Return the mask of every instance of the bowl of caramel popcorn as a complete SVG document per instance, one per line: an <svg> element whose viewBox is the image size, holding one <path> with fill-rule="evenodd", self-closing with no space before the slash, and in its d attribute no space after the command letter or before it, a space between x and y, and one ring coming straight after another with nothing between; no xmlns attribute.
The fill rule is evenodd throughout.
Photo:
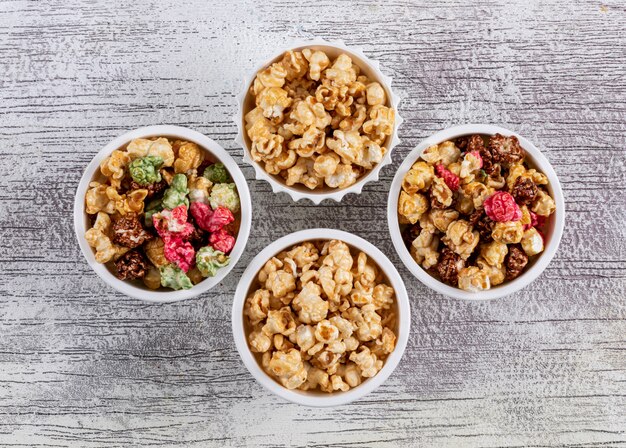
<svg viewBox="0 0 626 448"><path fill-rule="evenodd" d="M82 177L75 197L74 216L75 229L80 247L89 264L104 281L122 293L150 302L171 302L196 296L216 286L233 268L245 248L251 225L251 202L246 180L234 161L216 142L197 132L177 126L151 126L132 131L113 140L94 157Z"/></svg>
<svg viewBox="0 0 626 448"><path fill-rule="evenodd" d="M564 201L560 183L550 163L530 141L506 129L495 126L475 124L452 127L430 137L413 150L398 169L391 187L388 203L388 222L393 243L401 259L414 276L431 288L450 297L473 300L493 299L505 296L524 288L541 274L556 253L564 229Z"/></svg>
<svg viewBox="0 0 626 448"><path fill-rule="evenodd" d="M245 82L245 87L238 97L240 109L234 119L238 127L237 141L244 149L244 160L254 167L257 179L266 180L275 192L286 192L296 201L306 198L318 204L325 199L339 201L348 193L360 193L366 183L378 180L380 169L391 162L391 150L400 142L396 131L402 120L397 112L399 98L391 91L391 79L380 71L378 62L370 60L360 50L346 47L343 43L330 43L319 39L295 44L259 66Z"/></svg>
<svg viewBox="0 0 626 448"><path fill-rule="evenodd" d="M292 233L272 243L255 257L242 276L235 294L232 317L233 332L238 351L249 372L268 390L289 401L310 406L332 406L348 403L371 392L386 380L399 363L407 343L410 325L410 313L407 293L400 275L386 256L370 243L350 233L332 229L312 229Z"/></svg>

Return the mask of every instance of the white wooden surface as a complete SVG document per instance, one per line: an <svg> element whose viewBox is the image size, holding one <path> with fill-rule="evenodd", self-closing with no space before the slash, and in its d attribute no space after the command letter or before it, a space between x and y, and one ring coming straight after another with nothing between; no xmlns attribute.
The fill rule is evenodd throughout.
<svg viewBox="0 0 626 448"><path fill-rule="evenodd" d="M350 2L319 0L300 7L298 1L221 2L193 1L0 1L0 330L0 445L9 447L300 446L626 446L626 238L625 223L626 15L624 2L572 1L536 2L501 0ZM242 150L234 145L234 96L246 71L294 37L341 38L379 60L404 99L400 111L405 120L393 165L384 168L382 180L339 204L292 203L285 195L276 196L245 167L255 205L253 228L245 256L219 288L195 300L163 306L147 305L115 293L95 276L81 256L73 234L71 214L75 187L90 158L109 140L133 127L163 123L187 126L211 136L241 161ZM237 357L230 329L230 308L236 281L251 258L274 238L310 226L333 226L359 234L377 245L399 266L413 301L412 335L402 363L383 388L350 406L327 410L306 409L273 398L254 381ZM424 137L447 126L468 122L491 122L519 131L545 151L561 178L567 201L567 225L559 253L539 280L519 294L498 302L474 304L447 299L427 290L403 268L390 243L385 218L386 197L391 179L403 156Z"/></svg>

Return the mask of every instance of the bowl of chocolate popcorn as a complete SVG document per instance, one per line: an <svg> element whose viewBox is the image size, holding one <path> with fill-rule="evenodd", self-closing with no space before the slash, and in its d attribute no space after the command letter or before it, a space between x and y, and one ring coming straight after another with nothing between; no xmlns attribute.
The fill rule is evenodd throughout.
<svg viewBox="0 0 626 448"><path fill-rule="evenodd" d="M381 73L378 62L368 59L361 50L347 47L341 42L331 43L318 39L310 41L295 43L258 67L244 83L244 88L238 97L240 111L234 118L238 128L237 142L244 148L244 160L254 168L257 179L267 181L275 192L286 192L296 201L306 198L317 204L326 199L339 201L348 193L360 193L366 183L377 180L382 167L391 163L391 152L399 142L397 130L402 121L397 112L399 99L391 89L391 78Z"/></svg>
<svg viewBox="0 0 626 448"><path fill-rule="evenodd" d="M482 300L500 298L524 288L542 273L556 253L564 228L564 198L557 175L544 155L528 140L506 129L491 125L471 124L449 128L426 139L407 156L394 177L388 200L388 223L393 243L402 261L415 277L431 288L447 296L471 300Z"/></svg>
<svg viewBox="0 0 626 448"><path fill-rule="evenodd" d="M398 365L406 346L410 327L410 311L407 293L401 277L387 257L370 243L350 233L332 229L312 229L292 233L272 243L256 256L245 271L236 290L232 315L233 333L238 351L249 372L268 390L289 401L310 406L333 406L347 403L362 397L382 384Z"/></svg>
<svg viewBox="0 0 626 448"><path fill-rule="evenodd" d="M175 126L150 126L131 131L113 140L96 155L87 168L77 189L74 207L74 223L78 242L88 263L105 282L124 294L149 302L171 302L194 297L214 287L232 270L245 248L251 226L251 202L246 180L237 165L227 152L213 140L193 130Z"/></svg>

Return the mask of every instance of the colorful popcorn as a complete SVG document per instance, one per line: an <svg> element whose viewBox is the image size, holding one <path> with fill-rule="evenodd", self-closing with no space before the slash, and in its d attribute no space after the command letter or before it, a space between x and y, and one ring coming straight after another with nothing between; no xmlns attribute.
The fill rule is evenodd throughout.
<svg viewBox="0 0 626 448"><path fill-rule="evenodd" d="M218 271L229 264L229 255L235 245L240 214L240 202L236 186L224 165L210 159L210 155L196 144L161 137L134 140L102 162L100 170L86 195L86 210L93 224L87 232L87 241L96 251L96 260L104 263L122 280L134 282L141 281L149 288L188 289L205 278L217 275Z"/></svg>
<svg viewBox="0 0 626 448"><path fill-rule="evenodd" d="M398 215L404 241L412 256L419 265L441 281L464 290L475 292L487 289L518 277L532 260L544 250L543 228L547 218L556 210L555 202L546 188L548 181L547 177L530 166L524 150L516 137L499 135L485 136L476 134L429 146L404 177L398 203Z"/></svg>

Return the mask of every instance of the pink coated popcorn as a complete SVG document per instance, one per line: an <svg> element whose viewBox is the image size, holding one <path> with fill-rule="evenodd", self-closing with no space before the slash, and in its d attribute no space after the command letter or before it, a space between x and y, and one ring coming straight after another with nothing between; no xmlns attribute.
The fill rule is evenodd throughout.
<svg viewBox="0 0 626 448"><path fill-rule="evenodd" d="M159 235L165 240L166 236L179 237L177 238L186 239L193 233L194 228L191 223L187 222L188 216L186 205L180 205L171 210L166 209L153 215L153 224Z"/></svg>
<svg viewBox="0 0 626 448"><path fill-rule="evenodd" d="M213 214L213 212L209 205L202 202L192 202L190 206L190 210L193 217L197 225L202 229L208 231L209 222Z"/></svg>
<svg viewBox="0 0 626 448"><path fill-rule="evenodd" d="M219 230L228 224L234 221L235 219L232 211L225 207L219 206L214 211L209 221L207 230L211 232L215 232Z"/></svg>
<svg viewBox="0 0 626 448"><path fill-rule="evenodd" d="M191 203L191 213L199 227L204 230L211 232L215 232L235 220L233 213L228 208L220 206L213 211L208 205L200 202Z"/></svg>
<svg viewBox="0 0 626 448"><path fill-rule="evenodd" d="M213 248L222 252L226 254L230 252L233 248L235 244L235 238L222 228L211 234L209 240L210 243Z"/></svg>
<svg viewBox="0 0 626 448"><path fill-rule="evenodd" d="M483 161L482 156L481 156L479 151L472 151L467 154L470 154L479 160L479 168L482 168L483 166Z"/></svg>
<svg viewBox="0 0 626 448"><path fill-rule="evenodd" d="M438 177L442 178L446 184L453 192L458 190L460 181L459 177L446 168L443 164L438 164L435 168L436 173Z"/></svg>
<svg viewBox="0 0 626 448"><path fill-rule="evenodd" d="M164 245L164 255L167 260L177 265L182 270L187 273L195 261L195 251L191 243L185 241L181 238L167 234L163 237Z"/></svg>
<svg viewBox="0 0 626 448"><path fill-rule="evenodd" d="M506 192L501 191L497 191L486 199L485 200L483 205L486 213L489 218L494 221L498 222L519 221L522 217L522 211L516 203L512 195Z"/></svg>

